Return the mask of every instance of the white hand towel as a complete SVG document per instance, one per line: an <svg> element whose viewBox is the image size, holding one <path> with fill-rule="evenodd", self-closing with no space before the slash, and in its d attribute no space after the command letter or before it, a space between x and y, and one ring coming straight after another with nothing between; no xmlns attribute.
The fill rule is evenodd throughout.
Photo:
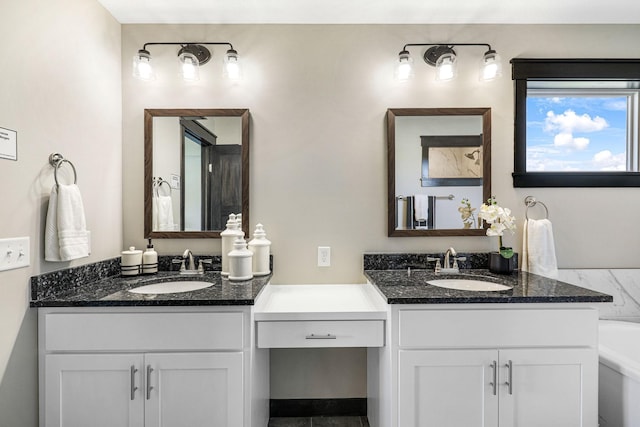
<svg viewBox="0 0 640 427"><path fill-rule="evenodd" d="M86 227L85 215L83 205L81 193L77 185L74 184L70 185L58 185L57 216L58 236L60 251L60 260L65 261L86 257L90 255L90 237Z"/></svg>
<svg viewBox="0 0 640 427"><path fill-rule="evenodd" d="M174 222L172 206L172 200L170 196L158 196L157 199L158 226L158 229L164 231L172 231L175 229Z"/></svg>
<svg viewBox="0 0 640 427"><path fill-rule="evenodd" d="M551 222L547 219L533 220L525 220L523 232L523 251L522 270L525 271L551 278L557 278L558 272L552 226Z"/></svg>
<svg viewBox="0 0 640 427"><path fill-rule="evenodd" d="M57 216L57 210L58 200L57 187L54 185L51 191L49 201L45 225L45 237L44 235L45 257L45 261L62 261L60 257L60 250L58 237Z"/></svg>
<svg viewBox="0 0 640 427"><path fill-rule="evenodd" d="M152 200L152 230L159 230L158 219L158 198L154 193Z"/></svg>
<svg viewBox="0 0 640 427"><path fill-rule="evenodd" d="M420 221L427 221L429 217L429 200L427 195L417 194L414 197L414 208L415 220Z"/></svg>

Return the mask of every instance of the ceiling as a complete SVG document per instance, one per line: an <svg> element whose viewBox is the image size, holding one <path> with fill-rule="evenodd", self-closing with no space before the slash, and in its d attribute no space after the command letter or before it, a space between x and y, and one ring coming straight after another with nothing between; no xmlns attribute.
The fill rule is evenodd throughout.
<svg viewBox="0 0 640 427"><path fill-rule="evenodd" d="M269 23L278 24L438 24L602 24L640 24L640 0L609 0L605 1L583 0L98 0L120 23L223 24Z"/></svg>

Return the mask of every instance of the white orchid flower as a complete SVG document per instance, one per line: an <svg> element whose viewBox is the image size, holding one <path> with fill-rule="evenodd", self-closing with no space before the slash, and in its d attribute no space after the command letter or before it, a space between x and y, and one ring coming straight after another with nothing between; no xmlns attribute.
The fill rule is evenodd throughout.
<svg viewBox="0 0 640 427"><path fill-rule="evenodd" d="M496 223L491 224L490 228L487 229L487 236L502 236L505 229L506 228L504 224L499 222L494 222Z"/></svg>

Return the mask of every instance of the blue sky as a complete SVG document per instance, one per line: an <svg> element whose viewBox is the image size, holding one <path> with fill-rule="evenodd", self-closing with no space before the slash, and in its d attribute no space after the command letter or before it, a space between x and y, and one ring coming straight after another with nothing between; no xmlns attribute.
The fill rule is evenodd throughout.
<svg viewBox="0 0 640 427"><path fill-rule="evenodd" d="M593 171L626 170L626 148L627 96L583 96L565 97L533 96L529 94L527 98L527 171Z"/></svg>

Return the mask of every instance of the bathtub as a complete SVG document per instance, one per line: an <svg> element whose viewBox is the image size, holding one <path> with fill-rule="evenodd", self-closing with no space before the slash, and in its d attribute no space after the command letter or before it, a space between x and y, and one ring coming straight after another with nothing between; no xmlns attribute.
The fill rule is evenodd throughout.
<svg viewBox="0 0 640 427"><path fill-rule="evenodd" d="M640 323L601 320L599 324L599 417L600 427L640 427Z"/></svg>

